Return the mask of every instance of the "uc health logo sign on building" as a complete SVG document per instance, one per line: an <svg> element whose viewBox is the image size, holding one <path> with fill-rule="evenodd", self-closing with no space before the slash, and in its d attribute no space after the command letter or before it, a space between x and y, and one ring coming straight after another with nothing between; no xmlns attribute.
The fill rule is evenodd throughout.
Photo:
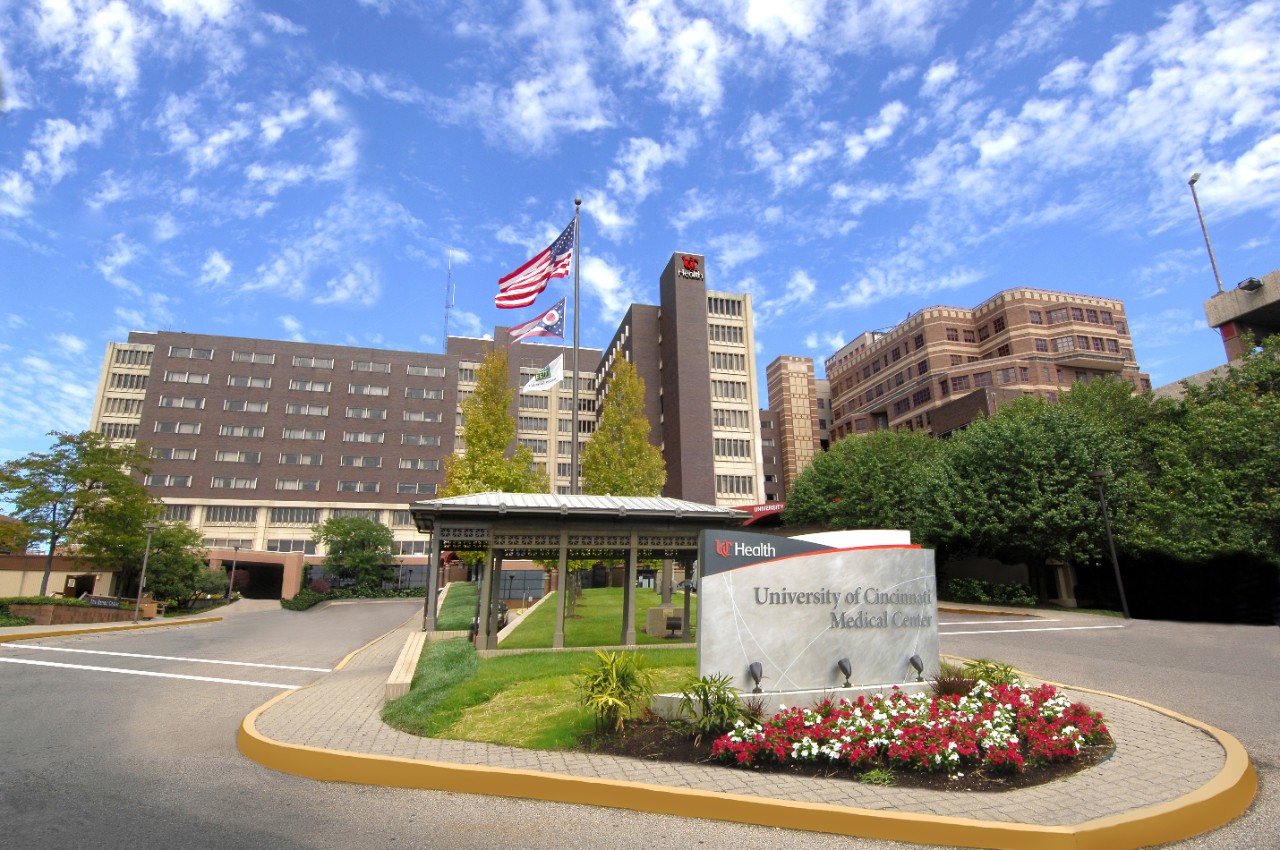
<svg viewBox="0 0 1280 850"><path fill-rule="evenodd" d="M757 664L762 692L839 690L846 679L839 662L847 661L851 686L888 685L915 681L918 674L912 658L932 674L938 667L937 606L934 552L911 544L906 531L865 531L833 532L790 538L736 531L703 531L700 546L701 581L699 586L698 675L728 674L740 690L750 693L757 685L749 671Z"/></svg>

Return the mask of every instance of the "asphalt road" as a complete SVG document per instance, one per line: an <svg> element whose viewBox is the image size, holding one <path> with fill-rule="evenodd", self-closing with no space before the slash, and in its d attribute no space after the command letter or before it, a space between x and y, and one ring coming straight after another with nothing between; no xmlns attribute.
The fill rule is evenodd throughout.
<svg viewBox="0 0 1280 850"><path fill-rule="evenodd" d="M0 648L0 846L30 848L283 848L706 847L886 850L913 846L558 804L314 782L272 772L241 757L234 737L242 716L286 687L306 685L348 653L417 612L416 604L395 602L335 606L312 612L230 610L223 623L144 632L46 640L44 650L18 644ZM1096 630L1079 625L1126 625L1106 618L1074 617L1071 623L1036 623L1037 634L1023 621L948 615L940 628L944 652L998 658L1047 678L1129 694L1183 711L1226 729L1242 740L1263 774L1260 800L1244 818L1213 834L1171 846L1228 850L1277 847L1280 775L1278 750L1280 630L1148 623Z"/></svg>

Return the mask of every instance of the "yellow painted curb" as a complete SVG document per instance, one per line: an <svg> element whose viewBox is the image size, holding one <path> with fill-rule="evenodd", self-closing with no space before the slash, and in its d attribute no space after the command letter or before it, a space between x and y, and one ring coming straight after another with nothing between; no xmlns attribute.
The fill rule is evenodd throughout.
<svg viewBox="0 0 1280 850"><path fill-rule="evenodd" d="M0 643L13 642L85 634L154 629L184 625L213 623L222 621L222 616L167 621L155 623L137 624L130 623L99 627L78 629L52 629L46 632L15 634L10 635L0 634Z"/></svg>
<svg viewBox="0 0 1280 850"><path fill-rule="evenodd" d="M1071 687L1079 691L1104 695L1141 705L1199 728L1214 737L1226 751L1226 763L1217 776L1202 788L1167 803L1069 826L1046 826L872 810L614 780L336 751L270 740L257 731L257 720L264 712L297 691L280 694L244 717L236 744L246 757L268 768L312 779L391 787L447 791L589 805L816 832L927 844L1010 850L1128 850L1190 837L1223 825L1246 811L1256 792L1257 776L1241 744L1232 736L1206 724L1147 703L1102 691Z"/></svg>

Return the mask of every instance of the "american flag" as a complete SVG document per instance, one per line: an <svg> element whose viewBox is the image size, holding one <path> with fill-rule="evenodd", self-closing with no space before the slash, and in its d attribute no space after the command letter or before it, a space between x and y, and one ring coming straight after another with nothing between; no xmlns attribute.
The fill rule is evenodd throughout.
<svg viewBox="0 0 1280 850"><path fill-rule="evenodd" d="M551 279L568 276L571 266L574 243L575 221L571 222L550 246L513 272L499 280L499 292L495 297L495 305L499 308L521 308L531 305L539 294L544 290Z"/></svg>
<svg viewBox="0 0 1280 850"><path fill-rule="evenodd" d="M557 304L543 314L530 321L509 329L510 345L532 336L564 337L564 314L566 299L562 298Z"/></svg>

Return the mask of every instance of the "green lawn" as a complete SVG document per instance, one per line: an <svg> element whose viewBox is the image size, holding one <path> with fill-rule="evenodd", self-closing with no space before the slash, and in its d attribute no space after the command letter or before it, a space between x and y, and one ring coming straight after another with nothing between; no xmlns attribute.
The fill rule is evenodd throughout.
<svg viewBox="0 0 1280 850"><path fill-rule="evenodd" d="M437 628L443 631L470 630L475 613L478 596L478 587L472 582L452 582L450 586L443 605L438 613Z"/></svg>
<svg viewBox="0 0 1280 850"><path fill-rule="evenodd" d="M589 710L579 703L575 674L596 660L593 652L533 653L478 660L470 643L464 639L429 642L421 657L410 693L384 706L383 721L402 731L425 736L496 743L539 749L571 749L594 729L594 720ZM695 653L690 648L652 654L646 659L655 669L659 692L676 689L694 673Z"/></svg>
<svg viewBox="0 0 1280 850"><path fill-rule="evenodd" d="M623 588L597 588L584 590L577 602L574 617L565 619L565 646L573 647L617 646L621 643ZM525 616L519 624L500 644L501 649L551 648L555 624L556 600L553 592L537 610ZM636 639L638 644L660 644L673 642L661 636L651 636L643 632L646 610L660 606L661 596L649 588L636 588ZM683 611L683 594L673 594L671 606ZM695 595L691 608L691 622L697 626L697 600Z"/></svg>

